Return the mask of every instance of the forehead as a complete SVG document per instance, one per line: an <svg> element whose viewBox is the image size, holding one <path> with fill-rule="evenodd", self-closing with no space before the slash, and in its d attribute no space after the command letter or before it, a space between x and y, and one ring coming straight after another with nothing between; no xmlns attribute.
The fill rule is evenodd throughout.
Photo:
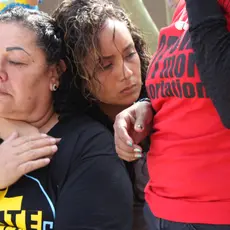
<svg viewBox="0 0 230 230"><path fill-rule="evenodd" d="M4 49L9 46L20 46L29 48L29 47L33 48L36 44L36 36L34 32L26 28L18 23L0 23L0 50Z"/></svg>
<svg viewBox="0 0 230 230"><path fill-rule="evenodd" d="M99 41L100 49L104 56L106 56L106 53L111 54L111 52L116 51L114 50L119 51L123 50L126 46L133 42L132 36L131 35L125 23L116 20L110 19L108 19L105 23L102 29L99 34Z"/></svg>

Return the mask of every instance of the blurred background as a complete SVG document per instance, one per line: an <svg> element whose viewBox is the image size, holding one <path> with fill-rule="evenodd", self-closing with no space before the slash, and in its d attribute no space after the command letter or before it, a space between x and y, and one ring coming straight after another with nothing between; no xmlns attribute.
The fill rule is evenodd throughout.
<svg viewBox="0 0 230 230"><path fill-rule="evenodd" d="M143 0L143 2L156 25L160 28L166 25L167 24L166 3L164 0ZM43 2L40 6L40 9L50 13L56 6L62 2L61 0L43 0ZM132 1L134 0L130 0L126 1L131 3L129 4L132 4ZM120 2L114 0L115 3Z"/></svg>
<svg viewBox="0 0 230 230"><path fill-rule="evenodd" d="M133 21L142 31L149 48L149 50L152 54L156 50L157 44L157 39L160 28L164 27L170 23L172 16L172 9L168 6L167 2L170 0L113 0L116 4L120 4L130 15L130 16ZM41 10L46 11L44 12L50 13L63 1L61 0L43 0L43 3L39 6Z"/></svg>

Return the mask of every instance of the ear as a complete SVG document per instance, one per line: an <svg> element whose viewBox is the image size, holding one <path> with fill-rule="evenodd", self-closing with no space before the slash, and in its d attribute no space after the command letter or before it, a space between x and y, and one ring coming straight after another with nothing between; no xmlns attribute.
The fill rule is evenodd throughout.
<svg viewBox="0 0 230 230"><path fill-rule="evenodd" d="M54 86L55 84L55 88L59 88L60 82L60 78L62 74L66 71L66 65L64 61L63 60L59 60L61 61L57 64L50 67L51 69L50 87L50 90L53 91L54 91Z"/></svg>
<svg viewBox="0 0 230 230"><path fill-rule="evenodd" d="M66 71L67 67L66 66L66 62L65 64L64 60L60 60L59 64L58 65L61 73L59 74L61 75Z"/></svg>

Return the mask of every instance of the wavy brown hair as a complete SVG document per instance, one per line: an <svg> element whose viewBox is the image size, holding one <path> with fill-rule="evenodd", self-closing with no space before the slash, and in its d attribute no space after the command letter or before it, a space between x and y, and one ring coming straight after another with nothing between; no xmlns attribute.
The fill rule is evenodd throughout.
<svg viewBox="0 0 230 230"><path fill-rule="evenodd" d="M106 0L64 0L61 4L55 11L53 15L63 34L65 45L66 43L67 61L66 59L68 68L71 68L75 77L75 82L78 87L79 85L84 94L85 92L85 86L92 87L91 80L96 75L90 76L85 65L87 56L91 55L96 64L100 57L99 36L98 36L106 20L109 19L117 20L125 23L130 32L135 45L135 47L140 58L141 64L141 76L144 83L150 58L146 48L146 44L140 32L137 28L131 21L123 9L113 3ZM144 92L144 85L142 90Z"/></svg>

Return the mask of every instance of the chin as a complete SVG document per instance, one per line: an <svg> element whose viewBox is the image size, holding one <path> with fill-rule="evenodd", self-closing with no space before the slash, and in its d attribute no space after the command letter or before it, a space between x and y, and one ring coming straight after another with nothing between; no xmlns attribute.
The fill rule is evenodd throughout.
<svg viewBox="0 0 230 230"><path fill-rule="evenodd" d="M139 92L138 94L132 95L128 97L123 98L121 102L122 104L122 105L126 106L130 106L131 105L137 101L139 97Z"/></svg>

